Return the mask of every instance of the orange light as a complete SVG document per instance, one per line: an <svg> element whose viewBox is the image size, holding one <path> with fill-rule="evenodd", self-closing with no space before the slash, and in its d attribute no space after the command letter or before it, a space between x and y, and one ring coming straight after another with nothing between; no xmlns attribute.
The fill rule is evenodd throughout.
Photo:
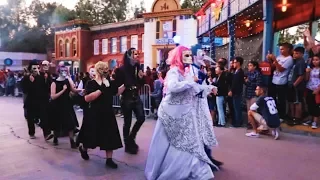
<svg viewBox="0 0 320 180"><path fill-rule="evenodd" d="M285 5L287 4L287 0L282 0L282 4Z"/></svg>
<svg viewBox="0 0 320 180"><path fill-rule="evenodd" d="M282 12L286 12L287 10L287 5L283 5L281 8Z"/></svg>

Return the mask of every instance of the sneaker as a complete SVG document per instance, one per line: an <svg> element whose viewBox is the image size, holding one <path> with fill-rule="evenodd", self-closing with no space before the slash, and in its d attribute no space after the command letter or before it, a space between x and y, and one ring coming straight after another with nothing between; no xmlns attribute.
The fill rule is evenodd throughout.
<svg viewBox="0 0 320 180"><path fill-rule="evenodd" d="M45 137L46 142L47 141L53 138L54 136L52 133L50 134L46 136Z"/></svg>
<svg viewBox="0 0 320 180"><path fill-rule="evenodd" d="M318 127L316 122L313 122L311 128L313 129L317 129Z"/></svg>
<svg viewBox="0 0 320 180"><path fill-rule="evenodd" d="M248 137L253 137L258 138L259 136L259 134L254 132L252 132L244 134Z"/></svg>
<svg viewBox="0 0 320 180"><path fill-rule="evenodd" d="M275 140L278 140L279 138L279 133L277 129L273 129L275 130L272 130L272 135L273 135Z"/></svg>
<svg viewBox="0 0 320 180"><path fill-rule="evenodd" d="M35 135L30 135L30 139L36 139Z"/></svg>
<svg viewBox="0 0 320 180"><path fill-rule="evenodd" d="M312 124L313 121L311 120L309 120L303 123L304 126L310 126L308 125Z"/></svg>

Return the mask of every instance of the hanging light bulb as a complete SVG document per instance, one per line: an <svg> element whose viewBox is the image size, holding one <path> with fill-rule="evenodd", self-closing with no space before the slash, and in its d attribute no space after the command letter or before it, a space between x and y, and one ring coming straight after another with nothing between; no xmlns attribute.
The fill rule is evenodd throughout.
<svg viewBox="0 0 320 180"><path fill-rule="evenodd" d="M248 27L248 29L251 25L251 21L249 20L248 19L245 23L246 27Z"/></svg>
<svg viewBox="0 0 320 180"><path fill-rule="evenodd" d="M286 12L287 10L287 5L282 5L281 10L283 11L281 12Z"/></svg>

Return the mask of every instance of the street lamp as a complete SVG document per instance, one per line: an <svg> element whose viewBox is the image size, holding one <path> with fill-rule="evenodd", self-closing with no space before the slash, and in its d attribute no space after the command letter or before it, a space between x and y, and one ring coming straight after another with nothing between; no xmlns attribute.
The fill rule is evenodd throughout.
<svg viewBox="0 0 320 180"><path fill-rule="evenodd" d="M180 46L179 45L181 38L181 37L177 35L173 37L173 40L176 45L176 46Z"/></svg>

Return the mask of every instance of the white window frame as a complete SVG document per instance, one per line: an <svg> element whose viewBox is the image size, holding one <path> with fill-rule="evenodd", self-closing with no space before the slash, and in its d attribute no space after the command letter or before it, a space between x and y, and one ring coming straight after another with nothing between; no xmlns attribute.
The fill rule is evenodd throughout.
<svg viewBox="0 0 320 180"><path fill-rule="evenodd" d="M127 36L123 36L121 37L120 38L120 51L121 53L125 53L127 50Z"/></svg>
<svg viewBox="0 0 320 180"><path fill-rule="evenodd" d="M144 40L144 34L142 34L142 52L144 52L144 42L145 38Z"/></svg>
<svg viewBox="0 0 320 180"><path fill-rule="evenodd" d="M102 54L104 55L108 54L108 39L102 39Z"/></svg>
<svg viewBox="0 0 320 180"><path fill-rule="evenodd" d="M131 38L131 48L136 48L134 49L138 50L138 35L132 35ZM136 42L134 42L134 39L136 39Z"/></svg>
<svg viewBox="0 0 320 180"><path fill-rule="evenodd" d="M117 38L115 37L111 39L111 53L113 54L117 53Z"/></svg>
<svg viewBox="0 0 320 180"><path fill-rule="evenodd" d="M94 40L94 55L99 55L99 40Z"/></svg>

